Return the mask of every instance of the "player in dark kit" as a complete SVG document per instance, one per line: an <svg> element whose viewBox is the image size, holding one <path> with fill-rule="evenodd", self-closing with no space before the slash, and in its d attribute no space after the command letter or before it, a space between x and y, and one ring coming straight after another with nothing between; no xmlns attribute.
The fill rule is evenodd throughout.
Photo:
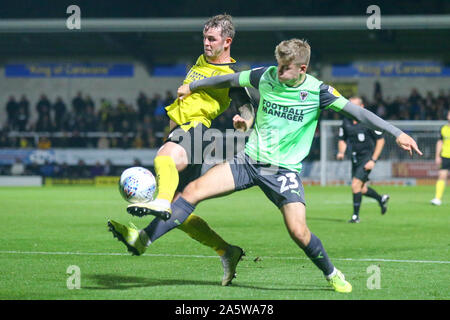
<svg viewBox="0 0 450 320"><path fill-rule="evenodd" d="M359 214L362 199L362 195L373 198L378 201L381 208L381 213L385 214L387 210L387 203L389 199L389 195L380 195L372 188L368 186L369 175L381 153L385 143L382 132L373 130L366 127L354 120L344 118L342 126L339 129L339 138L337 160L343 160L348 145L352 163L352 182L353 204L353 214L349 222L352 223L360 223ZM358 97L354 97L348 100L358 106L364 107L362 100Z"/></svg>

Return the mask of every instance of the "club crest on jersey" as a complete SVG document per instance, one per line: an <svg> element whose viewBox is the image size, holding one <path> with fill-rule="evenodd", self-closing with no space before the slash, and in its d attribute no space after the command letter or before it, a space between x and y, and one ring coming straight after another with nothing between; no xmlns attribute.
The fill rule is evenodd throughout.
<svg viewBox="0 0 450 320"><path fill-rule="evenodd" d="M300 97L301 101L305 101L306 100L308 96L308 92L306 91L300 91Z"/></svg>
<svg viewBox="0 0 450 320"><path fill-rule="evenodd" d="M364 142L365 140L365 134L363 133L358 133L358 139L360 142Z"/></svg>

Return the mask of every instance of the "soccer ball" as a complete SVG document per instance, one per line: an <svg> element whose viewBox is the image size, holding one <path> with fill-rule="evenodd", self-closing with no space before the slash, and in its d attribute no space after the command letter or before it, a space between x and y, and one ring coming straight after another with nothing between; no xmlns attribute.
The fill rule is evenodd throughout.
<svg viewBox="0 0 450 320"><path fill-rule="evenodd" d="M156 181L154 176L149 170L142 167L132 167L125 170L121 175L119 182L119 191L123 198L127 201L133 203L137 203L148 202L153 200L156 192Z"/></svg>

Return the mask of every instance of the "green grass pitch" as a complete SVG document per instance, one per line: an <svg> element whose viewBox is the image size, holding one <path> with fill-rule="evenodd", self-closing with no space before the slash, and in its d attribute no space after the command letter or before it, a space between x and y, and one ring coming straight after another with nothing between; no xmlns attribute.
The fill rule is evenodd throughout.
<svg viewBox="0 0 450 320"><path fill-rule="evenodd" d="M0 299L228 299L284 299L450 299L450 258L449 254L450 234L450 196L447 189L442 207L433 207L428 203L434 194L434 186L410 187L374 187L381 193L389 193L391 197L388 213L382 217L375 201L365 198L361 207L361 224L348 224L352 209L350 187L318 187L306 186L307 220L310 228L322 241L335 266L342 270L353 286L352 294L341 294L331 291L321 273L288 236L280 213L257 187L223 198L206 201L198 206L196 213L202 217L229 242L241 246L246 250L247 256L238 266L238 276L230 287L221 287L222 266L214 251L197 243L181 231L175 230L153 243L144 256L138 257L130 256L126 251L125 246L113 238L106 225L108 218L124 223L131 221L139 227L145 227L151 218L134 218L125 213L126 204L115 187L74 187L0 188L0 270ZM68 290L68 266L79 266L81 273L81 289ZM368 289L368 279L376 274L367 270L372 264L379 268L379 289Z"/></svg>

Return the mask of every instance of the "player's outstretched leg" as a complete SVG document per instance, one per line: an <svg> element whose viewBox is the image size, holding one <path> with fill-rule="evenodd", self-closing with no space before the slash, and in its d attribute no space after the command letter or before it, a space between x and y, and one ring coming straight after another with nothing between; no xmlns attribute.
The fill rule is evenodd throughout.
<svg viewBox="0 0 450 320"><path fill-rule="evenodd" d="M171 208L171 203L175 194L179 181L179 175L178 171L185 169L188 164L188 160L186 152L180 145L172 142L167 142L158 152L158 154L154 160L158 191L157 198L151 202L132 204L127 207L127 211L130 215L141 217L147 215L153 215L167 221L172 213Z"/></svg>
<svg viewBox="0 0 450 320"><path fill-rule="evenodd" d="M138 256L144 253L147 248L149 244L149 240L147 236L143 230L140 230L130 222L130 226L129 227L112 220L109 220L108 223L109 231L111 231L114 237L120 241L125 244L129 252L133 254Z"/></svg>
<svg viewBox="0 0 450 320"><path fill-rule="evenodd" d="M195 240L212 249L220 256L224 272L222 280L222 285L225 286L229 285L236 275L236 269L239 262L245 254L242 248L229 244L209 226L207 222L200 217L194 214L191 214L184 223L183 223L177 227Z"/></svg>
<svg viewBox="0 0 450 320"><path fill-rule="evenodd" d="M306 224L306 214L304 204L299 202L285 204L281 207L281 211L284 217L285 223L291 237L296 243L305 253L311 260L323 273L330 286L337 292L348 293L352 291L352 286L345 278L342 272L335 268L328 256L319 238L310 232Z"/></svg>
<svg viewBox="0 0 450 320"><path fill-rule="evenodd" d="M381 214L384 215L387 211L387 205L390 198L390 196L386 194L382 195L378 194L373 188L369 187L365 184L364 185L362 191L363 195L374 199L379 203L381 210Z"/></svg>
<svg viewBox="0 0 450 320"><path fill-rule="evenodd" d="M236 269L239 262L245 254L245 253L241 247L230 245L227 249L224 255L220 256L224 272L224 275L222 279L222 286L227 286L231 284L233 279L236 277Z"/></svg>

